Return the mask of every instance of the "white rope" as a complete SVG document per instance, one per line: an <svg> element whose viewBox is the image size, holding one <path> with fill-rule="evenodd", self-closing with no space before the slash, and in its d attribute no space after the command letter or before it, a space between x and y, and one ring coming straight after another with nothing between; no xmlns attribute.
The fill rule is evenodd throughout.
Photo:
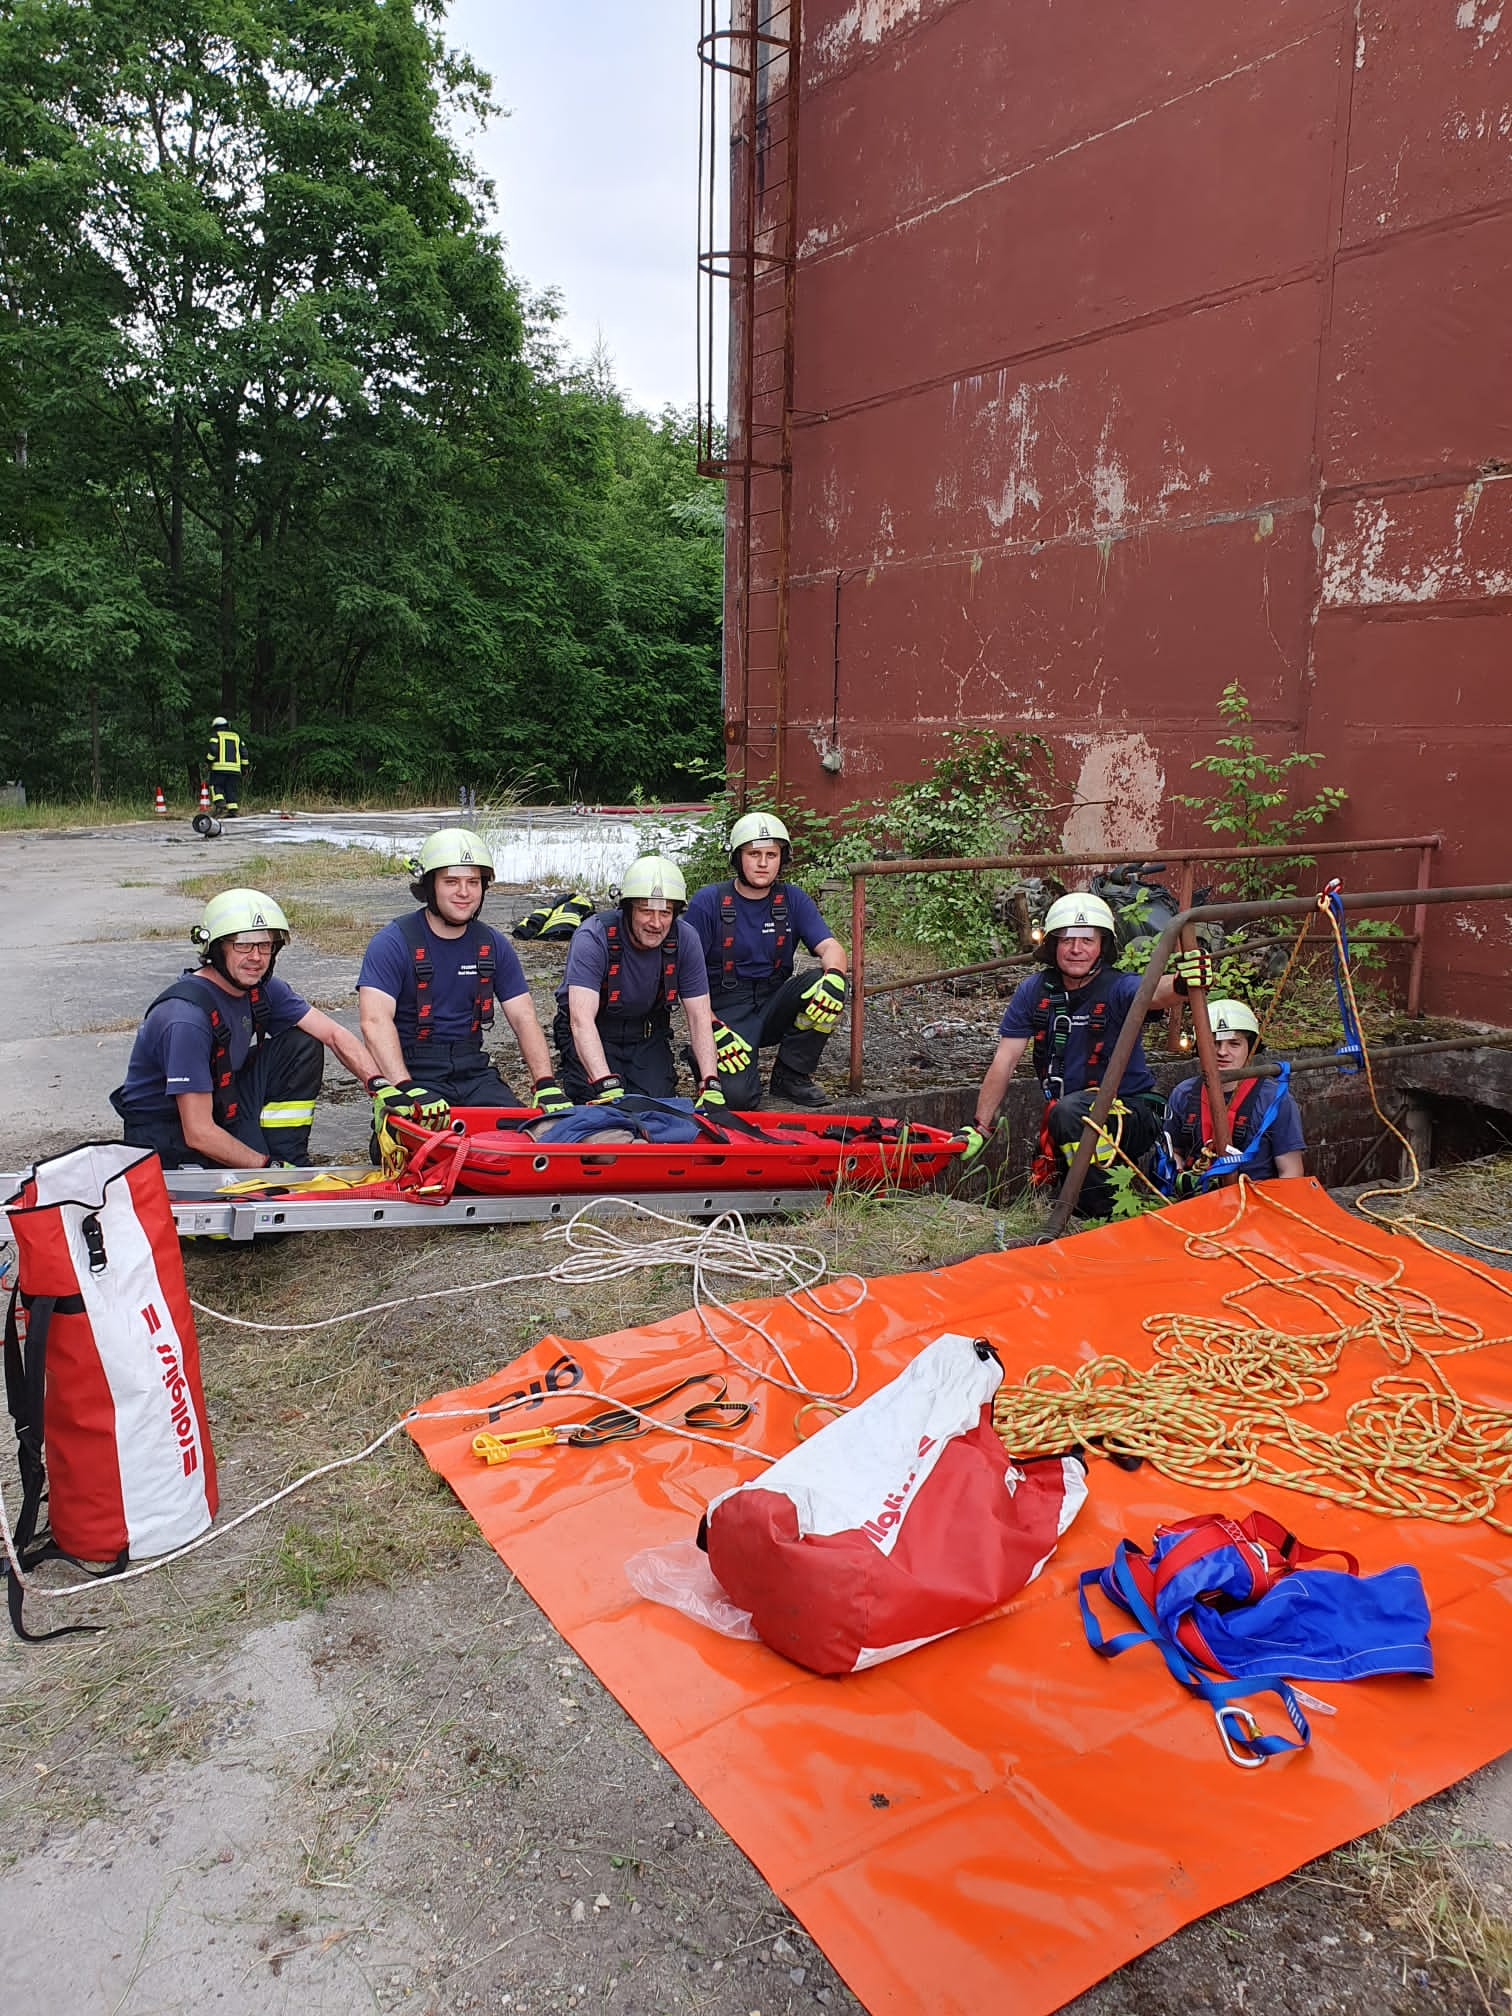
<svg viewBox="0 0 1512 2016"><path fill-rule="evenodd" d="M547 1227L543 1240L567 1243L570 1256L553 1267L393 1299L336 1316L302 1323L270 1324L237 1317L191 1300L199 1314L235 1327L273 1334L313 1331L451 1295L475 1295L500 1286L527 1281L592 1282L622 1278L644 1268L682 1264L692 1273L694 1306L709 1340L751 1376L810 1400L838 1403L853 1391L860 1375L854 1349L827 1318L849 1314L867 1298L866 1282L856 1275L836 1278L855 1281L859 1292L839 1308L826 1309L811 1292L829 1268L820 1249L752 1239L739 1212L727 1212L696 1233L685 1222L628 1199L589 1199L570 1219ZM39 1587L22 1569L3 1495L0 1491L0 1537L12 1576L33 1600L51 1600L89 1593L162 1569L215 1542L322 1477L364 1461L414 1421L497 1417L539 1402L528 1392L508 1402L447 1409L412 1408L359 1451L317 1467L263 1500L170 1553L116 1573L56 1587ZM707 1287L710 1273L767 1285L785 1279L797 1284L782 1294L798 1315L832 1336L846 1357L850 1377L839 1394L822 1394L802 1385L785 1351L758 1320L731 1308ZM768 1463L776 1460L769 1452L667 1421L608 1392L577 1386L570 1397L603 1401L666 1433ZM752 1365L716 1334L703 1304L761 1336L788 1377ZM590 1220L592 1210L606 1204L674 1228L676 1237L636 1242Z"/></svg>
<svg viewBox="0 0 1512 2016"><path fill-rule="evenodd" d="M543 1243L565 1243L569 1256L553 1266L394 1298L324 1318L292 1323L267 1323L235 1316L192 1300L195 1312L231 1326L266 1334L308 1333L455 1295L480 1295L504 1286L546 1280L568 1285L616 1280L654 1267L683 1266L692 1276L692 1305L709 1340L752 1376L807 1399L839 1402L853 1393L860 1374L853 1349L828 1318L849 1315L866 1299L866 1283L855 1275L836 1276L836 1284L854 1280L858 1293L837 1307L827 1308L811 1292L829 1270L822 1250L775 1240L754 1240L739 1212L728 1211L700 1229L629 1198L588 1199L571 1217L546 1229ZM769 1292L785 1280L793 1285L780 1292L798 1315L828 1333L845 1356L850 1377L839 1391L825 1393L803 1385L785 1351L758 1320L733 1309L709 1285L713 1276L748 1282ZM786 1377L752 1365L715 1331L705 1308L715 1309L731 1323L761 1336ZM608 1207L672 1228L674 1237L635 1241L590 1217L594 1210Z"/></svg>

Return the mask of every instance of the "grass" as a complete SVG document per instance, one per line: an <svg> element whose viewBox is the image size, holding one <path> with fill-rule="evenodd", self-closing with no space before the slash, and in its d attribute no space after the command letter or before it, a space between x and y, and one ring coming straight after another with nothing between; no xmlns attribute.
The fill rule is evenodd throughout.
<svg viewBox="0 0 1512 2016"><path fill-rule="evenodd" d="M1488 2015L1512 2005L1512 1923L1485 1899L1470 1860L1475 1850L1496 1844L1467 1840L1456 1833L1423 1835L1416 1822L1403 1819L1334 1853L1308 1878L1348 1889L1385 1919L1410 1960L1459 1970L1467 1977Z"/></svg>
<svg viewBox="0 0 1512 2016"><path fill-rule="evenodd" d="M251 856L236 870L242 886L261 887L275 894L291 887L310 888L337 882L362 882L408 876L397 853L357 847L342 847L324 842L309 842L280 848L276 854L261 853ZM179 894L206 901L228 885L227 873L207 872L181 879L176 886Z"/></svg>
<svg viewBox="0 0 1512 2016"><path fill-rule="evenodd" d="M62 801L39 800L23 806L0 805L0 830L42 830L151 822L154 818L153 801L149 793L143 800L87 799ZM187 801L180 805L170 805L170 815L187 820L192 816Z"/></svg>

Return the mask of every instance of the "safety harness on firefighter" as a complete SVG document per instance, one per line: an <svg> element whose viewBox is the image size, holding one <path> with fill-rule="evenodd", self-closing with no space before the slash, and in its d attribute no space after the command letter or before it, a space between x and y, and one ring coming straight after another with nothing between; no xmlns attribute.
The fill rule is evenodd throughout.
<svg viewBox="0 0 1512 2016"><path fill-rule="evenodd" d="M1157 1528L1149 1555L1128 1539L1120 1541L1112 1564L1081 1575L1079 1600L1088 1643L1110 1660L1136 1645L1154 1643L1177 1682L1209 1704L1227 1757L1242 1768L1255 1768L1274 1755L1307 1747L1311 1734L1293 1681L1340 1681L1389 1673L1432 1676L1428 1608L1417 1569L1402 1564L1362 1578L1355 1558L1343 1550L1305 1546L1275 1518L1256 1510L1238 1521L1208 1513ZM1277 1695L1297 1738L1265 1733L1239 1698L1268 1691ZM1107 1639L1088 1599L1093 1584L1140 1627ZM1345 1563L1343 1570L1296 1573L1308 1564L1332 1557Z"/></svg>
<svg viewBox="0 0 1512 2016"><path fill-rule="evenodd" d="M623 914L617 911L605 917L604 928L608 951L607 969L600 989L600 1014L616 1022L639 1022L647 1018L627 1015L622 1005L623 993L622 971L623 953L621 927ZM661 965L661 1000L653 1014L660 1011L669 1015L678 1002L678 925L675 917L659 949Z"/></svg>
<svg viewBox="0 0 1512 2016"><path fill-rule="evenodd" d="M190 1004L208 1020L211 1041L210 1064L213 1118L218 1126L228 1127L239 1115L239 1104L234 1095L234 1076L230 1061L233 1036L230 1020L217 1001L215 984L198 981L190 971L160 993L150 1005L147 1014L165 1002L180 1001ZM252 1032L249 1059L265 1040L272 1009L263 987L246 989L243 996L251 1012Z"/></svg>
<svg viewBox="0 0 1512 2016"><path fill-rule="evenodd" d="M735 954L737 911L737 890L733 880L719 885L720 949L718 992L732 991L739 985ZM772 978L784 978L791 961L789 949L791 934L785 884L778 882L770 890L770 915L774 933L772 949Z"/></svg>
<svg viewBox="0 0 1512 2016"><path fill-rule="evenodd" d="M416 1041L427 1041L433 1036L431 989L434 971L423 912L410 912L394 920L409 951L416 992ZM494 978L497 964L492 932L475 921L467 926L468 934L475 934L476 980L472 1001L472 1019L467 1033L474 1036L492 1027L494 1019Z"/></svg>
<svg viewBox="0 0 1512 2016"><path fill-rule="evenodd" d="M1074 999L1057 974L1047 973L1040 993L1030 1010L1033 1067L1040 1081L1047 1105L1065 1096L1064 1059L1075 1016L1085 1005L1087 1016L1088 1044L1084 1085L1076 1089L1094 1090L1098 1087L1108 1046L1109 1028L1108 986L1114 974L1100 968L1089 981L1076 990Z"/></svg>
<svg viewBox="0 0 1512 2016"><path fill-rule="evenodd" d="M1171 1195L1191 1196L1234 1174L1252 1169L1262 1154L1266 1136L1278 1114L1289 1085L1291 1062L1282 1060L1274 1078L1240 1080L1227 1105L1231 1149L1219 1157L1208 1152L1212 1139L1212 1117L1206 1084L1199 1079L1185 1091L1169 1136L1171 1153L1158 1154L1151 1174L1159 1186Z"/></svg>

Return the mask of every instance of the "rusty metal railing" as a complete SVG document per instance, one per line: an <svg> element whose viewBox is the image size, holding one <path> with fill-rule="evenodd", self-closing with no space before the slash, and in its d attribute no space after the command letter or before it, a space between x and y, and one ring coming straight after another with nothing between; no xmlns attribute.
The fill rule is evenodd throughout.
<svg viewBox="0 0 1512 2016"><path fill-rule="evenodd" d="M1105 1123L1170 956L1186 935L1202 923L1238 924L1266 917L1301 917L1316 908L1316 897L1297 897L1270 901L1206 905L1186 910L1173 918L1156 940L1138 990L1123 1021L1095 1100L1084 1122L1078 1147L1042 1236L1052 1240L1063 1232L1075 1208L1101 1129ZM1512 883L1432 889L1420 885L1412 891L1344 892L1340 899L1346 910L1381 910L1414 905L1418 908L1451 903L1512 902ZM1205 1011L1195 1016L1204 1075L1211 1083L1210 1101L1215 1119L1225 1108L1217 1089L1221 1076L1213 1055ZM1403 1045L1396 1054L1408 1053L1417 1046Z"/></svg>
<svg viewBox="0 0 1512 2016"><path fill-rule="evenodd" d="M1425 907L1419 896L1430 887L1432 853L1442 845L1442 836L1435 834L1382 839L1326 841L1220 849L1198 846L1078 853L1043 853L957 859L945 857L868 861L851 868L850 1035L848 1091L855 1095L863 1091L865 1004L868 996L970 974L1004 970L1021 962L1019 956L942 970L868 989L865 984L865 886L867 878L880 875L965 873L1099 867L1154 861L1177 864L1177 901L1182 910L1190 906L1197 866L1217 866L1238 861L1295 860L1300 853L1314 858L1415 850L1418 856L1416 890L1399 901L1413 905L1413 929L1394 942L1411 946L1406 1005L1409 1015L1421 1011ZM1179 1006L1168 1020L1168 1041L1174 1050Z"/></svg>

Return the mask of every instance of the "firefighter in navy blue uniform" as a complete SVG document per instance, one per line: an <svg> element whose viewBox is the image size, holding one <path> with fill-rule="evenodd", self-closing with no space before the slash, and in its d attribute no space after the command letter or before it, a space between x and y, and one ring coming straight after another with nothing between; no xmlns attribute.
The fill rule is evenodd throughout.
<svg viewBox="0 0 1512 2016"><path fill-rule="evenodd" d="M648 855L633 862L622 880L618 909L590 917L572 934L553 1031L566 1093L577 1103L612 1103L628 1092L664 1099L676 1092L677 1074L671 1040L671 1013L681 1003L699 1082L697 1104L705 1109L724 1105L715 1056L707 970L697 934L681 914L686 904L686 881L674 862Z"/></svg>
<svg viewBox="0 0 1512 2016"><path fill-rule="evenodd" d="M239 812L240 781L247 759L244 744L223 715L212 719L205 761L208 769L213 811L219 816L237 816Z"/></svg>
<svg viewBox="0 0 1512 2016"><path fill-rule="evenodd" d="M1047 1183L1063 1172L1074 1157L1104 1069L1140 985L1140 975L1115 971L1116 933L1111 909L1096 896L1076 892L1057 899L1048 910L1039 955L1047 970L1019 983L1001 1019L998 1047L979 1090L973 1123L961 1131L967 1145L961 1161L970 1163L986 1144L1019 1058L1029 1047L1045 1101L1035 1179ZM1141 1041L1135 1041L1107 1127L1124 1153L1136 1162L1156 1143L1162 1107ZM1150 1012L1164 1009L1191 985L1206 986L1211 964L1203 951L1180 955L1155 990ZM1091 1219L1108 1217L1114 1197L1103 1170L1114 1158L1108 1143L1099 1140L1078 1201L1078 1214Z"/></svg>
<svg viewBox="0 0 1512 2016"><path fill-rule="evenodd" d="M274 962L291 935L283 909L262 891L235 888L211 899L192 935L202 960L151 1003L136 1037L124 1082L111 1096L127 1143L156 1150L165 1167L255 1168L304 1162L327 1049L361 1082L374 1076L375 1062L355 1037L273 975Z"/></svg>
<svg viewBox="0 0 1512 2016"><path fill-rule="evenodd" d="M445 1125L451 1104L491 1107L537 1106L544 1111L564 1111L569 1104L552 1075L548 1049L517 954L479 915L494 873L490 852L476 832L452 827L428 836L413 867L412 895L424 906L385 925L367 945L357 983L362 1034L387 1084L375 1091L375 1131L391 1110L404 1110L431 1125ZM497 1002L514 1035L534 1087L533 1098L522 1103L483 1048Z"/></svg>
<svg viewBox="0 0 1512 2016"><path fill-rule="evenodd" d="M1253 1148L1253 1156L1243 1165L1245 1174L1256 1180L1304 1175L1305 1142L1299 1110L1289 1092L1277 1093L1274 1079L1240 1079L1230 1092L1227 1110L1231 1147L1242 1154ZM1213 1139L1208 1099L1202 1077L1194 1076L1178 1083L1166 1102L1163 1124L1174 1156L1182 1172L1190 1170ZM1262 1046L1259 1022L1248 1004L1235 1000L1209 1001L1207 1010L1219 1066L1223 1071L1240 1070Z"/></svg>
<svg viewBox="0 0 1512 2016"><path fill-rule="evenodd" d="M728 839L733 880L700 888L688 905L688 921L698 932L708 969L721 1086L729 1105L741 1110L762 1106L759 1050L776 1046L769 1091L776 1102L816 1108L829 1104L828 1096L813 1080L826 1041L840 1020L846 997L847 956L808 894L780 878L792 855L786 825L768 813L750 813L735 822ZM794 947L800 942L821 961L821 970L794 971Z"/></svg>

